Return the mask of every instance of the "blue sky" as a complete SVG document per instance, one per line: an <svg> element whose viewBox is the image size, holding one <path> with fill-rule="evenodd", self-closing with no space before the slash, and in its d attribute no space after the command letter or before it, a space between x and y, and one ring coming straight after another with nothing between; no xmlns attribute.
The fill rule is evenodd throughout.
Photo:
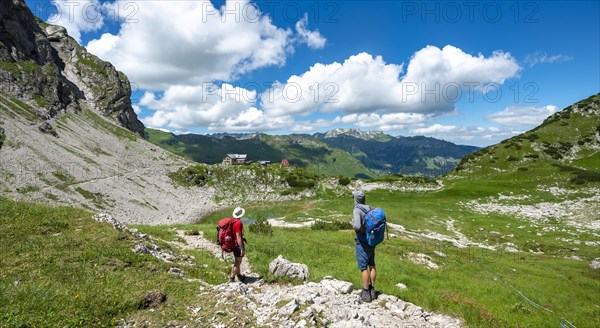
<svg viewBox="0 0 600 328"><path fill-rule="evenodd" d="M600 91L600 7L598 1L491 2L347 1L147 1L27 1L33 12L48 22L65 26L71 35L91 52L112 63L130 77L134 90L131 101L145 125L178 133L261 132L276 134L321 132L340 127L355 127L364 130L380 130L393 135L425 135L463 144L486 146L537 126L547 116L575 102Z"/></svg>

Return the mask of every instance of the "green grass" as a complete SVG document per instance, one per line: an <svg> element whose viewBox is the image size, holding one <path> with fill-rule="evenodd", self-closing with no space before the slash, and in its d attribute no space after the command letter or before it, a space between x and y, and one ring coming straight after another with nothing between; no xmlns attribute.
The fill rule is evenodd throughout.
<svg viewBox="0 0 600 328"><path fill-rule="evenodd" d="M14 114L18 115L30 121L39 121L41 120L37 115L36 111L30 106L26 104L14 97L5 94L0 91L0 103L4 106L11 110Z"/></svg>
<svg viewBox="0 0 600 328"><path fill-rule="evenodd" d="M32 192L36 192L42 189L38 186L30 185L26 185L26 186L19 188L17 188L17 192L21 193L22 194L26 194Z"/></svg>
<svg viewBox="0 0 600 328"><path fill-rule="evenodd" d="M96 74L100 74L106 78L108 78L108 74L106 70L105 64L101 63L91 59L86 58L82 56L78 52L78 63L81 64L80 67L82 66L84 67L88 67L93 70ZM97 60L99 61L99 59L95 59Z"/></svg>
<svg viewBox="0 0 600 328"><path fill-rule="evenodd" d="M41 67L32 61L15 61L17 62L2 61L0 64L0 70L4 70L10 72L15 75L20 75L21 73L25 73L29 74L36 73L41 70Z"/></svg>
<svg viewBox="0 0 600 328"><path fill-rule="evenodd" d="M115 123L107 121L89 109L82 109L80 113L87 121L91 123L122 140L134 141L138 139L138 135L124 128L119 126Z"/></svg>
<svg viewBox="0 0 600 328"><path fill-rule="evenodd" d="M101 209L105 208L107 204L107 201L102 193L94 193L84 189L80 187L76 187L75 191L82 195L84 198L89 200L97 207Z"/></svg>
<svg viewBox="0 0 600 328"><path fill-rule="evenodd" d="M35 94L34 93L33 97L35 101L38 105L38 106L42 107L46 107L47 103L45 99L42 96Z"/></svg>
<svg viewBox="0 0 600 328"><path fill-rule="evenodd" d="M210 317L198 324L191 316L187 306L208 306L215 301L208 296L198 296L198 284L177 278L167 273L171 266L181 266L189 278L199 278L211 283L225 282L230 265L221 262L212 255L202 251L190 251L185 254L195 256L196 267L183 267L178 264L166 264L148 255L134 254L131 249L136 243L130 234L116 230L110 225L97 223L91 219L91 214L82 210L66 207L54 207L15 202L0 198L0 269L0 327L74 326L99 327L114 327L120 318L126 318L128 322L146 325L165 326L169 324L191 325L195 324L206 325ZM154 307L152 313L145 307L144 297L153 290L167 295L166 302Z"/></svg>

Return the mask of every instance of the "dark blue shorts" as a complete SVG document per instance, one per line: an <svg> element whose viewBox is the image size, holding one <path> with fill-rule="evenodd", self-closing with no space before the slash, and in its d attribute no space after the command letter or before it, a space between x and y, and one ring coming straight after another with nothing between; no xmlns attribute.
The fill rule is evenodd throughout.
<svg viewBox="0 0 600 328"><path fill-rule="evenodd" d="M368 266L375 267L375 248L368 245L367 243L359 241L358 239L355 239L355 253L358 265L359 270L362 271L366 270Z"/></svg>

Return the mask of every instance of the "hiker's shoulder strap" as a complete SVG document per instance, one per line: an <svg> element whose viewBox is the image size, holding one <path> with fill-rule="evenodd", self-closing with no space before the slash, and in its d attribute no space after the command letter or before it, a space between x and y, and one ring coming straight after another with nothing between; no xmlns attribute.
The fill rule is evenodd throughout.
<svg viewBox="0 0 600 328"><path fill-rule="evenodd" d="M368 212L372 211L375 208L365 204L356 204L355 208L356 208L360 209L363 213L368 214ZM368 210L367 208L368 206Z"/></svg>

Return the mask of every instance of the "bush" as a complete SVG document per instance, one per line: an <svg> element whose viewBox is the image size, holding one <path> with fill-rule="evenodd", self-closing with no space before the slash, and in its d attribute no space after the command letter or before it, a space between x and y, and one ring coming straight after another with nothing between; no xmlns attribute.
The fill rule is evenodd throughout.
<svg viewBox="0 0 600 328"><path fill-rule="evenodd" d="M317 176L306 172L302 170L296 170L293 172L289 173L285 179L288 184L291 188L306 189L315 187L317 180Z"/></svg>
<svg viewBox="0 0 600 328"><path fill-rule="evenodd" d="M273 230L272 226L265 217L257 216L256 221L249 225L249 231L253 233L260 234L268 236L272 236L273 234Z"/></svg>
<svg viewBox="0 0 600 328"><path fill-rule="evenodd" d="M348 230L353 229L352 225L349 222L331 221L316 220L311 226L312 231L313 230L324 230L329 231Z"/></svg>
<svg viewBox="0 0 600 328"><path fill-rule="evenodd" d="M338 179L338 183L343 186L347 186L351 181L349 178L345 177L341 177Z"/></svg>
<svg viewBox="0 0 600 328"><path fill-rule="evenodd" d="M530 134L523 137L531 142L535 141L535 140L539 139L539 136L537 134L533 133L534 134Z"/></svg>
<svg viewBox="0 0 600 328"><path fill-rule="evenodd" d="M178 170L178 171L167 174L174 181L181 185L186 186L203 186L207 183L208 179L208 175L207 171L205 167L201 165L197 165L190 167Z"/></svg>
<svg viewBox="0 0 600 328"><path fill-rule="evenodd" d="M574 177L570 179L570 182L576 184L580 185L589 182L600 182L600 172L598 171L586 170L579 168L571 166L561 165L555 165L560 171L565 172L569 172L574 174Z"/></svg>
<svg viewBox="0 0 600 328"><path fill-rule="evenodd" d="M519 159L520 158L511 155L507 157L507 161L518 161Z"/></svg>
<svg viewBox="0 0 600 328"><path fill-rule="evenodd" d="M561 149L566 151L570 150L573 146L573 144L569 142L559 142L560 146Z"/></svg>

